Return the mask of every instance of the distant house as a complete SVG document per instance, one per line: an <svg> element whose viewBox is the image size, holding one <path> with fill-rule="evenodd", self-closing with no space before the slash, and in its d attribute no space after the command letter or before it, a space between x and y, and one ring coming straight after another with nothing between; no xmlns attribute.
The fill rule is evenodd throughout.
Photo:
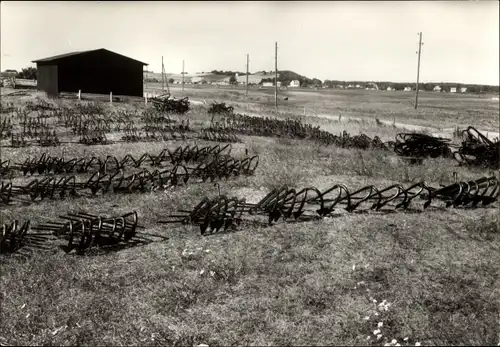
<svg viewBox="0 0 500 347"><path fill-rule="evenodd" d="M344 85L339 84L335 87L342 89L344 89Z"/></svg>
<svg viewBox="0 0 500 347"><path fill-rule="evenodd" d="M362 87L358 84L354 87L357 88L358 88L358 89Z"/></svg>
<svg viewBox="0 0 500 347"><path fill-rule="evenodd" d="M460 90L461 93L466 93L467 89L467 87L461 87Z"/></svg>
<svg viewBox="0 0 500 347"><path fill-rule="evenodd" d="M291 81L289 86L292 87L300 87L300 81L298 80L293 80Z"/></svg>
<svg viewBox="0 0 500 347"><path fill-rule="evenodd" d="M247 75L240 75L236 77L237 80L239 84L244 85L246 85L247 77L248 79L248 84L250 85L255 84L259 84L263 78L261 75L251 74ZM229 77L226 78L226 80L229 81Z"/></svg>
<svg viewBox="0 0 500 347"><path fill-rule="evenodd" d="M262 85L264 87L273 87L274 85L274 83L272 82L263 82ZM281 87L281 83L282 84L279 80L276 86Z"/></svg>
<svg viewBox="0 0 500 347"><path fill-rule="evenodd" d="M439 86L435 86L433 89L433 91L438 92L439 92L443 89Z"/></svg>
<svg viewBox="0 0 500 347"><path fill-rule="evenodd" d="M457 88L455 87L450 87L450 93L456 93L457 92Z"/></svg>
<svg viewBox="0 0 500 347"><path fill-rule="evenodd" d="M408 86L404 88L404 91L407 92L412 91L412 88Z"/></svg>
<svg viewBox="0 0 500 347"><path fill-rule="evenodd" d="M388 88L387 86L387 91L392 91L395 89L389 86Z"/></svg>

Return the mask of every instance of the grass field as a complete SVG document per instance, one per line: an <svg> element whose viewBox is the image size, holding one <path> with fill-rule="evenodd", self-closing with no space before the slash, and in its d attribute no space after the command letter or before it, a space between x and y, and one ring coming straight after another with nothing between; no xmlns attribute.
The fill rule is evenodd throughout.
<svg viewBox="0 0 500 347"><path fill-rule="evenodd" d="M0 338L1 345L183 345L383 345L395 339L401 345L497 345L500 341L500 235L497 204L483 208L435 208L384 213L338 213L333 216L297 223L279 222L269 227L245 222L236 231L201 237L198 229L187 225L161 225L156 222L178 209L191 209L204 197L216 197L219 193L256 202L277 186L326 188L340 182L354 189L370 184L379 187L398 182L406 186L421 179L434 186L453 184L453 171L463 181L499 173L457 165L453 159L426 159L422 165L410 166L390 152L375 150L356 150L320 146L307 140L240 135L242 143L233 144L232 156L243 157L246 149L250 155L258 154L261 160L254 176L241 176L226 181L188 185L144 194L117 194L2 206L0 213L1 222L30 219L33 224L46 222L70 211L84 210L94 214L118 215L134 210L138 212L144 244L104 254L84 256L67 254L49 242L41 249L26 247L14 255L1 255ZM335 133L345 130L355 135L359 132L389 140L404 129L398 124L423 126L437 132L472 125L484 131L499 132L499 105L488 97L422 93L418 111L413 108L413 95L405 93L358 91L282 91L290 100L280 100L280 114L273 111L273 90L252 90L247 98L242 89L187 89L172 88L172 95L202 101L223 101L233 104L238 112L281 118L295 117ZM1 160L10 159L17 162L42 153L72 157L158 153L163 149L189 144L211 145L215 143L196 139L86 146L74 143L56 147L1 148ZM194 105L188 116L194 129L209 124L210 116L203 105ZM106 104L106 110L144 108L142 100L133 104L118 103ZM19 106L33 99L34 91L30 95L1 98ZM61 105L75 105L78 100L48 100ZM15 178L17 184L28 182L36 176ZM397 122L388 126L380 121Z"/></svg>
<svg viewBox="0 0 500 347"><path fill-rule="evenodd" d="M472 125L484 131L499 132L499 113L500 107L498 101L494 99L495 95L482 95L424 92L420 92L418 109L414 110L415 93L388 91L309 89L297 89L279 90L279 111L304 115L304 108L307 116L328 115L335 119L340 116L347 118L360 118L373 121L377 118L391 122L423 126L441 130L453 129L457 126L463 128ZM172 96L187 96L196 99L218 100L227 102L240 103L244 109L253 109L259 112L267 112L271 106L274 110L274 88L265 88L261 89L251 88L247 98L244 87L235 88L223 87L217 89L200 86L196 88L187 88L182 92L181 87L176 85L171 88ZM161 85L151 84L147 86L152 90L161 90ZM286 101L281 99L288 96Z"/></svg>

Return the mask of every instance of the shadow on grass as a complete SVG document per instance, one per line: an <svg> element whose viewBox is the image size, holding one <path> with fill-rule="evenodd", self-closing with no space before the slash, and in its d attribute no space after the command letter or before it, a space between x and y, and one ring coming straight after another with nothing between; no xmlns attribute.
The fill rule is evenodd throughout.
<svg viewBox="0 0 500 347"><path fill-rule="evenodd" d="M319 221L326 219L339 218L351 215L390 215L394 214L405 215L416 215L425 214L425 212L450 212L450 208L435 206L431 206L426 209L411 208L411 207L401 210L387 208L376 211L369 209L358 209L347 213L344 208L336 210L342 210L346 212L342 213L336 212L334 210L326 216L303 214L294 219L290 218L283 218L283 215L276 219L271 220L268 214L257 214L252 216L257 219L242 218L240 222L225 228L222 223L218 228L208 227L202 234L202 236L212 236L217 235L230 234L241 231L245 228L250 228L265 229L283 223L289 225L299 224L301 223ZM464 210L475 209L471 207L459 207L454 210ZM486 235L493 235L489 231ZM197 226L201 231L201 227ZM483 211L485 208L481 208Z"/></svg>
<svg viewBox="0 0 500 347"><path fill-rule="evenodd" d="M83 252L77 250L75 245L69 246L60 244L62 240L55 237L50 233L41 233L37 234L29 234L25 236L22 242L17 247L10 249L2 249L1 257L11 257L28 258L34 255L35 252L44 251L51 251L55 252L59 249L70 255L100 255L117 252L122 250L140 246L144 246L156 242L160 242L169 240L169 238L158 234L138 233L131 239L127 241L121 241L114 239L103 237L88 250Z"/></svg>
<svg viewBox="0 0 500 347"><path fill-rule="evenodd" d="M270 223L269 221L258 220L250 219L246 218L241 220L238 224L234 225L234 224L225 229L222 226L219 230L207 229L201 236L208 237L217 235L234 234L232 233L243 231L244 228L240 227L263 229L269 228L275 226L278 221L283 221L280 216L280 220L274 221ZM285 220L285 224L291 224L291 225L300 223L313 221L317 221L323 218L319 216L301 216L297 219ZM264 215L259 215L259 217L263 217L264 220Z"/></svg>
<svg viewBox="0 0 500 347"><path fill-rule="evenodd" d="M103 237L98 240L91 248L82 252L77 250L74 245L71 249L68 245L62 245L58 247L70 255L81 256L98 256L116 252L140 246L145 246L157 242L169 240L169 238L155 234L141 233L137 233L134 237L126 241ZM153 238L157 238L161 240L156 240Z"/></svg>

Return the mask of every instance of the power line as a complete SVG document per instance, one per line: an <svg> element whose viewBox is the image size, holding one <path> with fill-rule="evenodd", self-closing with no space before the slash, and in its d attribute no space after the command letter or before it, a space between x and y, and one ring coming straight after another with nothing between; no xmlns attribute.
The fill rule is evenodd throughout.
<svg viewBox="0 0 500 347"><path fill-rule="evenodd" d="M277 112L278 106L278 65L277 60L278 44L279 43L275 42L275 107Z"/></svg>
<svg viewBox="0 0 500 347"><path fill-rule="evenodd" d="M161 75L162 73L161 77L162 75L162 91L164 94L165 90L165 85L164 87L165 83L164 70L163 55L162 57L162 70Z"/></svg>
<svg viewBox="0 0 500 347"><path fill-rule="evenodd" d="M184 91L184 71L185 67L184 64L184 59L182 62L182 91Z"/></svg>
<svg viewBox="0 0 500 347"><path fill-rule="evenodd" d="M170 94L169 85L167 77L164 66L163 59L163 55L162 57L162 88L164 89L163 85L163 82L166 86L167 92L168 93ZM163 93L164 91L163 89Z"/></svg>
<svg viewBox="0 0 500 347"><path fill-rule="evenodd" d="M417 73L416 88L416 92L415 109L419 108L418 107L419 86L419 84L420 66L421 56L421 48L423 44L422 39L422 32L419 32L419 42L418 57Z"/></svg>
<svg viewBox="0 0 500 347"><path fill-rule="evenodd" d="M246 96L248 96L248 91L249 87L248 84L249 76L248 78L249 72L249 54L247 54L246 72Z"/></svg>

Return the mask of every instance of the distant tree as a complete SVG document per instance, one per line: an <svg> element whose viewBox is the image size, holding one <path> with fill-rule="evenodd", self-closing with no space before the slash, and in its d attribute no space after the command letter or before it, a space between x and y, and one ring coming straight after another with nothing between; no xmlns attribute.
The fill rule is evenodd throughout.
<svg viewBox="0 0 500 347"><path fill-rule="evenodd" d="M170 78L169 80L168 78L168 83L171 84L173 84L175 82L174 78Z"/></svg>
<svg viewBox="0 0 500 347"><path fill-rule="evenodd" d="M323 83L324 86L328 88L332 88L336 86L335 85L334 81L329 80L325 80Z"/></svg>
<svg viewBox="0 0 500 347"><path fill-rule="evenodd" d="M22 68L21 72L18 73L17 78L23 79L27 79L36 80L37 78L37 69L33 67Z"/></svg>
<svg viewBox="0 0 500 347"><path fill-rule="evenodd" d="M312 81L312 85L316 87L321 87L322 85L322 81L316 78L313 78Z"/></svg>
<svg viewBox="0 0 500 347"><path fill-rule="evenodd" d="M486 92L498 94L500 91L500 86L496 86L488 85L490 86L485 86Z"/></svg>
<svg viewBox="0 0 500 347"><path fill-rule="evenodd" d="M233 75L231 76L230 76L229 80L229 84L233 85L237 84L237 80L235 76Z"/></svg>
<svg viewBox="0 0 500 347"><path fill-rule="evenodd" d="M421 90L428 91L433 91L434 85L429 83L423 83L419 84L419 86L420 91ZM413 89L413 86L412 87Z"/></svg>
<svg viewBox="0 0 500 347"><path fill-rule="evenodd" d="M406 86L406 84L404 83L395 83L394 82L393 87L396 91L403 91Z"/></svg>
<svg viewBox="0 0 500 347"><path fill-rule="evenodd" d="M12 69L8 69L6 70L5 71L5 72L14 73L18 74L16 73L18 73L17 70Z"/></svg>
<svg viewBox="0 0 500 347"><path fill-rule="evenodd" d="M481 93L482 91L482 90L481 86L477 85L470 85L468 88L468 92L473 93Z"/></svg>

